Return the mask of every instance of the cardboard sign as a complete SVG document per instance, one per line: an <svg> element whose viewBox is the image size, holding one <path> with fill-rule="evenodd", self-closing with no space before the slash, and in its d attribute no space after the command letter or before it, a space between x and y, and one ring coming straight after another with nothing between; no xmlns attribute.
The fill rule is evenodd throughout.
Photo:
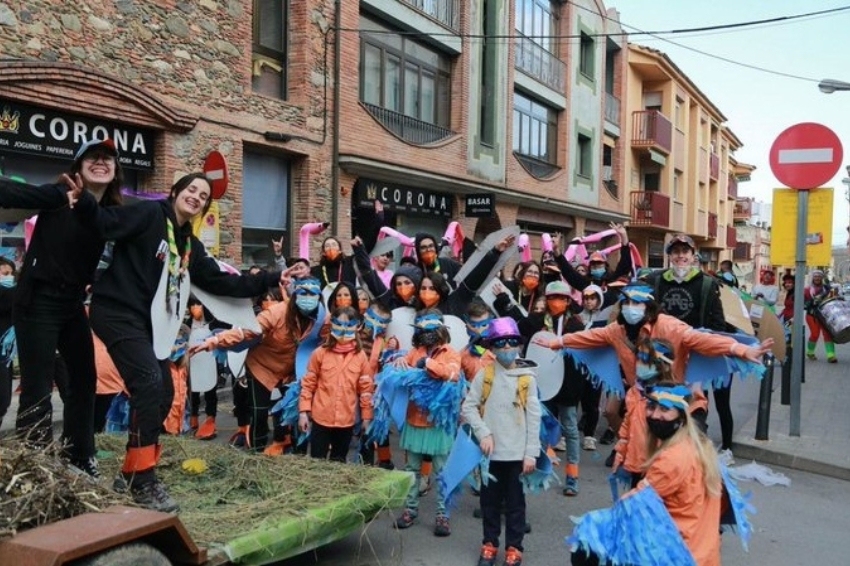
<svg viewBox="0 0 850 566"><path fill-rule="evenodd" d="M720 296L726 322L734 326L738 329L747 334L751 335L755 334L748 310L741 298L737 295L733 289L725 285L720 285Z"/></svg>
<svg viewBox="0 0 850 566"><path fill-rule="evenodd" d="M762 340L769 338L774 338L774 344L771 350L777 361L781 362L786 358L786 342L784 328L783 324L772 310L763 304L756 301L746 301L745 304L748 308L750 320L755 331L755 336Z"/></svg>

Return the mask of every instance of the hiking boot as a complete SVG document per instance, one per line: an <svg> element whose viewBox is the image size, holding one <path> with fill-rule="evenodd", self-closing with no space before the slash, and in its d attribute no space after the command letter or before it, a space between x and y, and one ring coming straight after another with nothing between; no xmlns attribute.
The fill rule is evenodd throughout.
<svg viewBox="0 0 850 566"><path fill-rule="evenodd" d="M215 417L208 416L195 433L195 438L201 440L212 440L217 436L217 432L215 420Z"/></svg>
<svg viewBox="0 0 850 566"><path fill-rule="evenodd" d="M520 566L522 563L522 552L514 547L508 547L506 550L505 561L503 562L503 566Z"/></svg>
<svg viewBox="0 0 850 566"><path fill-rule="evenodd" d="M488 542L482 546L478 562L478 566L494 566L495 564L498 553L498 548L492 544Z"/></svg>
<svg viewBox="0 0 850 566"><path fill-rule="evenodd" d="M596 439L592 436L585 436L582 441L582 449L588 451L595 451L597 448L597 443Z"/></svg>
<svg viewBox="0 0 850 566"><path fill-rule="evenodd" d="M72 468L81 472L94 480L99 480L101 477L98 468L98 463L95 456L84 459L70 459L69 463Z"/></svg>
<svg viewBox="0 0 850 566"><path fill-rule="evenodd" d="M396 520L395 525L397 529L406 529L412 526L416 522L417 518L416 512L409 509L405 509L401 516Z"/></svg>
<svg viewBox="0 0 850 566"><path fill-rule="evenodd" d="M131 495L136 503L142 507L152 510L167 513L174 513L179 511L179 506L175 500L169 495L164 485L159 479L156 479L137 486L131 484L130 491Z"/></svg>
<svg viewBox="0 0 850 566"><path fill-rule="evenodd" d="M449 520L445 515L438 515L436 518L434 530L434 535L438 537L445 537L450 536L451 532Z"/></svg>
<svg viewBox="0 0 850 566"><path fill-rule="evenodd" d="M577 496L579 492L578 482L578 478L570 476L565 477L565 486L563 490L563 495L571 497Z"/></svg>
<svg viewBox="0 0 850 566"><path fill-rule="evenodd" d="M607 428L603 434L599 442L604 445L610 445L615 441L616 437L615 432L611 428Z"/></svg>

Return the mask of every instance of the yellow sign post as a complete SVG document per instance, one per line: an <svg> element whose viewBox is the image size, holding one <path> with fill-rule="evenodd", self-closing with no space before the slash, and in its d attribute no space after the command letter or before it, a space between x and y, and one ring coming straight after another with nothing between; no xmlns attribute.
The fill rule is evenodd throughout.
<svg viewBox="0 0 850 566"><path fill-rule="evenodd" d="M213 256L217 258L220 252L219 246L220 242L220 222L218 201L213 199L209 211L205 214L199 215L193 222L193 233L204 245L209 253Z"/></svg>
<svg viewBox="0 0 850 566"><path fill-rule="evenodd" d="M831 263L831 243L834 193L832 188L821 188L809 191L806 240L806 266L825 266ZM774 189L772 215L770 259L772 265L794 265L795 262L799 191L792 189Z"/></svg>

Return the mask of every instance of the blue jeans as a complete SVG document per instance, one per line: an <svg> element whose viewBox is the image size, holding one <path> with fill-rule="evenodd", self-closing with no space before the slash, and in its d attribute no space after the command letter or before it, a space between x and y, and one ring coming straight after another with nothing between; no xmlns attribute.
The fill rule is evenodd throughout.
<svg viewBox="0 0 850 566"><path fill-rule="evenodd" d="M578 465L580 456L580 440L577 419L577 405L563 405L557 404L557 414L560 422L565 431L566 449L566 465L571 464Z"/></svg>
<svg viewBox="0 0 850 566"><path fill-rule="evenodd" d="M412 511L414 515L418 514L419 498L420 469L423 460L424 454L412 452L408 452L405 470L415 474L415 479L408 493L405 504L406 508ZM436 515L449 515L446 511L445 496L441 488L440 482L436 482L437 488ZM432 455L432 472L436 478L443 469L449 455Z"/></svg>

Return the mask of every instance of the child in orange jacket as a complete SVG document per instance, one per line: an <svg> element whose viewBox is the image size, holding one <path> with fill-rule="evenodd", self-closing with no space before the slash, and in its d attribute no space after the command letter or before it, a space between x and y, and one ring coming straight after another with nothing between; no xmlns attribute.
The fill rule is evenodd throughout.
<svg viewBox="0 0 850 566"><path fill-rule="evenodd" d="M299 402L299 427L302 432L310 431L310 455L315 458L327 459L329 451L331 460L345 462L355 423L357 408L359 404L364 427L368 427L372 417L372 400L373 381L369 369L369 361L356 334L362 322L359 313L355 308L349 306L335 309L331 316L330 333L324 344L313 353L308 364L307 372L302 378Z"/></svg>

